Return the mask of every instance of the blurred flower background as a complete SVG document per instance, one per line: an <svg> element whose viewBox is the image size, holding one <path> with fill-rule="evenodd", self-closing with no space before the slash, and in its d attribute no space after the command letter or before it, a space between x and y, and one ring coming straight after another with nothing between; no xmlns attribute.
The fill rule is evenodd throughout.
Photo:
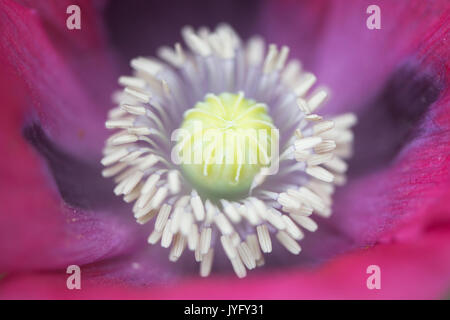
<svg viewBox="0 0 450 320"><path fill-rule="evenodd" d="M450 131L450 48L449 44L450 8L448 1L296 1L292 0L208 1L62 1L0 0L0 102L0 145L2 153L0 163L0 298L141 298L156 299L191 298L243 299L384 298L446 298L450 289ZM242 280L236 278L225 259L216 259L213 275L206 279L198 278L196 266L187 258L176 264L169 263L166 250L146 244L147 228L136 224L129 212L129 206L114 196L112 182L101 178L101 152L107 133L104 124L119 74L130 74L129 59L141 55L154 55L158 47L180 41L180 28L185 25L214 27L221 22L227 22L245 39L254 34L261 34L267 41L291 47L291 56L300 59L306 69L315 73L320 83L329 86L333 95L323 111L328 113L355 112L360 119L355 131L355 152L350 164L348 184L336 192L332 218L319 220L319 230L302 241L303 253L294 257L276 248L266 260L266 265ZM82 269L82 290L68 290L66 268L74 263ZM81 7L81 30L67 30L66 7L75 3ZM366 8L373 3L381 8L381 30L368 30ZM369 290L366 284L370 264L381 267L381 290Z"/></svg>

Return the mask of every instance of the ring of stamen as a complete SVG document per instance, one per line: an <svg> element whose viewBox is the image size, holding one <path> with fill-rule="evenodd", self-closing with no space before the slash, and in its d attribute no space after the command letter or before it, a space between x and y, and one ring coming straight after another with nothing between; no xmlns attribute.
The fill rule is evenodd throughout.
<svg viewBox="0 0 450 320"><path fill-rule="evenodd" d="M147 242L169 248L169 261L177 261L186 249L194 254L195 259L200 265L200 276L207 276L211 272L216 244L220 243L238 277L244 277L248 271L264 264L264 255L272 251L272 240L275 239L291 253L298 254L302 251L299 242L307 232L315 232L318 227L313 215L329 217L331 213L332 196L335 186L344 184L347 165L344 159L351 157L353 136L351 128L357 121L352 113L325 119L315 112L327 99L328 91L320 86L314 89L316 78L313 74L303 71L298 60L288 60L288 48L269 45L266 54L264 42L260 37L255 37L244 43L229 25L219 25L214 33L203 27L196 33L190 26L181 30L187 49L177 43L174 48L163 47L158 52L161 59L140 57L132 60L133 76L120 77L119 82L125 89L115 94L114 99L118 106L110 111L105 126L115 132L106 140L101 162L106 168L101 172L105 178L113 177L115 184L114 193L133 205L132 210L137 223L144 224L153 219L155 223ZM173 160L173 151L180 150L191 156L200 150L210 156L216 153L220 148L210 142L201 141L191 149L173 139L175 129L184 129L193 134L195 121L200 121L204 126L219 129L223 136L234 136L238 129L250 127L268 131L275 127L278 131L279 155L269 155L269 166L259 159L251 165L235 163L230 165L210 162L210 157L202 158L196 168ZM248 150L240 144L223 149L234 158ZM271 147L275 143L272 136L266 140ZM266 149L258 146L257 151L266 155Z"/></svg>

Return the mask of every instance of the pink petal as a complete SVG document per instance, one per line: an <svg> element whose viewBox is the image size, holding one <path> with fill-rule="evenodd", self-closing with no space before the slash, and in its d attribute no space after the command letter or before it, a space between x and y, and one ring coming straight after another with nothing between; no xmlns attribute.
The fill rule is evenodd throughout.
<svg viewBox="0 0 450 320"><path fill-rule="evenodd" d="M96 103L100 104L109 105L111 98L110 96L117 78L116 61L113 60L112 52L107 42L107 34L102 17L105 5L108 2L104 0L82 0L75 3L69 0L49 1L19 0L18 2L31 9L37 13L42 27L45 31L54 48L63 58L67 68L72 72L83 89ZM80 7L81 17L81 29L72 31L68 30L66 25L66 21L69 16L66 12L67 8L74 3Z"/></svg>
<svg viewBox="0 0 450 320"><path fill-rule="evenodd" d="M329 86L333 94L325 111L338 112L355 111L360 114L360 124L356 129L356 148L354 158L351 162L349 184L338 192L331 221L322 221L320 225L322 230L306 238L304 252L313 252L312 257L323 258L341 252L352 246L357 247L375 242L386 233L394 233L398 225L410 223L420 230L427 228L427 224L420 222L422 215L449 190L449 129L448 100L450 51L446 38L450 25L448 1L425 2L421 1L378 1L381 11L381 30L369 30L366 26L366 8L373 3L369 1L355 1L350 4L346 1L315 1L303 2L286 0L269 2L265 11L267 15L260 22L270 40L280 44L287 44L291 47L293 56L304 61L306 69L316 72L320 83ZM449 212L442 211L438 220L447 221ZM340 239L341 244L330 251L330 243L338 243L334 239ZM398 84L392 85L386 80L395 78Z"/></svg>
<svg viewBox="0 0 450 320"><path fill-rule="evenodd" d="M0 34L3 40L0 45L0 59L14 71L14 76L22 80L26 86L25 96L30 99L23 102L27 104L27 121L41 123L50 138L62 148L82 157L89 155L99 157L106 132L102 125L109 107L108 101L115 81L109 70L113 70L108 55L103 52L99 38L91 35L93 31L95 35L95 13L87 5L83 7L83 21L82 30L69 31L58 19L57 29L49 26L49 21L42 18L38 11L24 7L13 1L4 1L2 5L0 24ZM47 10L51 10L51 6L42 5ZM54 30L65 30L60 35ZM49 29L53 30L53 35L49 34ZM85 89L91 87L90 92ZM91 82L96 83L95 88ZM90 37L86 42L86 36Z"/></svg>
<svg viewBox="0 0 450 320"><path fill-rule="evenodd" d="M265 15L259 23L270 41L290 46L292 56L301 59L305 64L306 69L315 73L319 83L330 87L333 95L326 109L335 112L355 111L376 94L397 66L406 56L416 53L419 47L428 37L429 31L436 31L440 25L444 36L445 25L444 20L450 9L447 1L379 1L375 3L369 0L348 2L344 0L332 1L306 1L283 0L268 2L265 8ZM381 9L381 30L369 30L366 25L366 21L369 16L365 9L376 3ZM437 49L433 46L428 48L428 51Z"/></svg>
<svg viewBox="0 0 450 320"><path fill-rule="evenodd" d="M21 135L20 129L23 117L19 100L23 97L14 85L10 88L11 83L0 81L1 86L6 90L0 92L0 98L4 104L0 117L0 125L3 129L0 138L3 153L0 164L0 201L1 205L0 216L0 268L1 272L8 272L12 270L28 270L38 268L52 268L66 266L71 262L88 263L117 254L128 249L136 235L136 229L119 216L113 216L101 211L97 212L72 208L63 202L54 182L49 177L49 173L42 160L26 142ZM18 93L13 95L4 94L9 92Z"/></svg>
<svg viewBox="0 0 450 320"><path fill-rule="evenodd" d="M172 285L162 286L133 287L120 284L111 284L83 277L83 268L81 272L81 290L67 290L66 285L67 276L63 270L58 273L11 275L2 280L0 287L0 299L183 299L434 299L443 297L450 283L450 241L449 232L435 231L429 233L421 239L409 244L385 244L347 254L315 270L302 269L255 273L242 281L230 276L215 276L205 279L188 279ZM367 289L368 267L372 265L380 266L381 274L381 289Z"/></svg>
<svg viewBox="0 0 450 320"><path fill-rule="evenodd" d="M43 30L36 12L10 1L3 2L0 14L0 32L3 40L0 45L0 59L4 62L0 80L2 106L0 113L2 156L0 160L0 248L2 254L0 260L0 271L64 267L73 262L84 264L107 258L128 251L141 234L132 221L110 213L110 207L99 210L73 208L62 200L51 170L23 136L24 127L28 128L30 122L43 125L52 138L65 148L83 156L89 151L91 155L99 153L98 145L103 142L91 135L103 129L89 127L95 119L101 123L106 106L92 105L68 67L52 45ZM89 190L89 184L83 187ZM83 173L77 172L73 177ZM80 118L84 114L86 119Z"/></svg>

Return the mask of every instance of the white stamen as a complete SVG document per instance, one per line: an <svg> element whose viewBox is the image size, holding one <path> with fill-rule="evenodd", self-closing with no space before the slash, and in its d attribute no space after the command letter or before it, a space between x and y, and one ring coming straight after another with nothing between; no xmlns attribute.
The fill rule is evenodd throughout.
<svg viewBox="0 0 450 320"><path fill-rule="evenodd" d="M124 148L122 149L120 149L117 151L108 155L101 160L102 165L107 166L108 166L116 162L128 154L128 151Z"/></svg>
<svg viewBox="0 0 450 320"><path fill-rule="evenodd" d="M127 87L127 86L134 87L142 89L144 89L146 84L144 80L140 78L124 76L120 76L118 81L120 85Z"/></svg>
<svg viewBox="0 0 450 320"><path fill-rule="evenodd" d="M277 200L282 206L294 209L300 208L300 204L297 200L286 193L280 193Z"/></svg>
<svg viewBox="0 0 450 320"><path fill-rule="evenodd" d="M317 166L310 166L306 168L305 172L310 175L320 180L331 183L334 179L334 175L327 170L321 167Z"/></svg>
<svg viewBox="0 0 450 320"><path fill-rule="evenodd" d="M278 240L287 250L296 255L300 253L301 249L300 245L287 233L284 231L279 231L276 236Z"/></svg>
<svg viewBox="0 0 450 320"><path fill-rule="evenodd" d="M241 257L236 257L232 259L231 260L231 261L233 269L238 277L240 278L244 278L246 275L246 271L245 267L240 258Z"/></svg>
<svg viewBox="0 0 450 320"><path fill-rule="evenodd" d="M149 214L152 215L152 216L157 214L157 210L153 210L155 209L152 207L150 202L149 202L142 208L137 208L134 215L135 218L138 219L144 218L145 216Z"/></svg>
<svg viewBox="0 0 450 320"><path fill-rule="evenodd" d="M201 221L204 219L205 215L205 211L202 200L201 199L196 192L191 196L190 201L190 203L195 217L197 221Z"/></svg>
<svg viewBox="0 0 450 320"><path fill-rule="evenodd" d="M333 151L336 147L336 145L335 141L331 140L325 140L318 144L314 147L314 151L317 153L325 153Z"/></svg>
<svg viewBox="0 0 450 320"><path fill-rule="evenodd" d="M160 175L158 174L153 174L149 176L144 184L144 185L141 192L143 194L149 193L153 190L156 190L156 185L160 178Z"/></svg>
<svg viewBox="0 0 450 320"><path fill-rule="evenodd" d="M206 277L210 274L212 266L214 253L214 249L212 248L210 248L208 252L202 258L200 268L200 276L205 277Z"/></svg>
<svg viewBox="0 0 450 320"><path fill-rule="evenodd" d="M129 203L137 199L140 195L140 187L138 184L133 190L133 191L128 194L124 196L124 201L128 203Z"/></svg>
<svg viewBox="0 0 450 320"><path fill-rule="evenodd" d="M133 126L134 121L135 120L131 118L129 119L111 120L106 121L105 123L105 127L109 129L126 128Z"/></svg>
<svg viewBox="0 0 450 320"><path fill-rule="evenodd" d="M304 95L314 84L316 82L316 78L313 74L309 73L305 73L302 77L298 84L294 89L295 94L300 97ZM313 109L309 105L310 110Z"/></svg>
<svg viewBox="0 0 450 320"><path fill-rule="evenodd" d="M282 80L285 85L289 86L293 83L294 83L296 79L298 79L302 66L301 67L301 62L297 60L290 60L287 64L285 68L282 73Z"/></svg>
<svg viewBox="0 0 450 320"><path fill-rule="evenodd" d="M257 233L260 246L262 251L266 253L270 253L272 250L272 246L270 236L266 225L261 225L257 227Z"/></svg>
<svg viewBox="0 0 450 320"><path fill-rule="evenodd" d="M174 238L174 239L171 252L170 253L171 261L175 261L180 257L184 250L186 246L186 238L183 236L179 234L177 234Z"/></svg>
<svg viewBox="0 0 450 320"><path fill-rule="evenodd" d="M162 68L161 64L155 60L148 59L148 58L139 57L137 58L136 58L131 61L131 65L134 69L145 72L151 75L156 75Z"/></svg>
<svg viewBox="0 0 450 320"><path fill-rule="evenodd" d="M149 103L151 96L149 95L134 89L128 87L124 89L124 92L129 95L141 102Z"/></svg>
<svg viewBox="0 0 450 320"><path fill-rule="evenodd" d="M151 210L144 215L137 218L136 220L138 224L144 224L153 219L156 214L157 214L157 210Z"/></svg>
<svg viewBox="0 0 450 320"><path fill-rule="evenodd" d="M238 210L243 217L247 219L250 224L255 226L260 223L260 219L259 219L257 214L253 206L246 204L245 205L241 205L238 209Z"/></svg>
<svg viewBox="0 0 450 320"><path fill-rule="evenodd" d="M155 231L160 232L162 232L163 231L166 224L172 208L171 206L167 204L163 204L157 216L155 223L155 228L154 226Z"/></svg>
<svg viewBox="0 0 450 320"><path fill-rule="evenodd" d="M274 208L270 208L268 211L266 220L276 228L280 230L282 230L285 228L285 224L282 218L282 214L275 209Z"/></svg>
<svg viewBox="0 0 450 320"><path fill-rule="evenodd" d="M232 243L229 237L229 236L222 235L220 239L225 252L229 259L231 260L237 257L237 251L236 249Z"/></svg>
<svg viewBox="0 0 450 320"><path fill-rule="evenodd" d="M188 236L190 232L191 228L193 224L193 219L194 221L192 214L189 212L184 212L181 217L180 222L180 230L183 235Z"/></svg>
<svg viewBox="0 0 450 320"><path fill-rule="evenodd" d="M290 214L291 218L298 224L304 228L309 231L314 232L317 230L318 226L316 222L310 218L308 217L294 214Z"/></svg>
<svg viewBox="0 0 450 320"><path fill-rule="evenodd" d="M299 208L297 209L292 209L284 207L282 209L283 211L302 216L310 216L313 212L313 208L305 204L301 204L303 205Z"/></svg>
<svg viewBox="0 0 450 320"><path fill-rule="evenodd" d="M251 198L248 198L250 203L254 208L256 212L257 215L262 219L266 219L267 213L267 209L264 203L258 199L254 197L249 197Z"/></svg>
<svg viewBox="0 0 450 320"><path fill-rule="evenodd" d="M149 203L151 196L152 198L156 191L156 189L154 189L149 192L145 193L139 192L141 193L137 201L136 202L137 208L140 209L144 208L148 203L148 201Z"/></svg>
<svg viewBox="0 0 450 320"><path fill-rule="evenodd" d="M241 219L241 217L238 212L236 208L226 200L222 199L221 202L222 205L224 209L224 212L233 223L239 223Z"/></svg>
<svg viewBox="0 0 450 320"><path fill-rule="evenodd" d="M277 60L275 65L275 69L277 70L281 70L284 66L288 57L289 52L289 48L287 46L283 46L280 51L278 55Z"/></svg>
<svg viewBox="0 0 450 320"><path fill-rule="evenodd" d="M313 134L316 135L320 134L329 130L333 128L334 126L334 122L332 121L323 121L313 126Z"/></svg>
<svg viewBox="0 0 450 320"><path fill-rule="evenodd" d="M128 181L124 187L123 192L125 195L130 193L136 186L141 180L144 174L143 172L139 171L138 171L128 178Z"/></svg>
<svg viewBox="0 0 450 320"><path fill-rule="evenodd" d="M311 110L308 105L307 101L300 97L296 99L297 105L301 111L307 115L311 113Z"/></svg>
<svg viewBox="0 0 450 320"><path fill-rule="evenodd" d="M176 205L173 213L171 217L171 232L174 234L178 232L181 226L181 222L183 214L184 214L184 207Z"/></svg>
<svg viewBox="0 0 450 320"><path fill-rule="evenodd" d="M145 151L143 150L138 150L131 152L126 156L120 159L119 161L122 162L126 162L131 163L135 160L139 158Z"/></svg>
<svg viewBox="0 0 450 320"><path fill-rule="evenodd" d="M111 119L116 119L120 118L126 114L121 108L117 107L112 109L108 112L108 118Z"/></svg>
<svg viewBox="0 0 450 320"><path fill-rule="evenodd" d="M194 251L198 246L199 240L199 236L197 224L193 223L188 236L188 246L189 250Z"/></svg>
<svg viewBox="0 0 450 320"><path fill-rule="evenodd" d="M148 169L155 165L159 160L158 157L152 154L148 156L144 158L143 158L139 165L139 169L144 170Z"/></svg>
<svg viewBox="0 0 450 320"><path fill-rule="evenodd" d="M321 164L330 162L333 158L335 156L331 153L325 153L321 154L315 154L308 157L306 161L308 166L316 166L321 165Z"/></svg>
<svg viewBox="0 0 450 320"><path fill-rule="evenodd" d="M295 224L287 215L283 215L282 218L286 227L286 232L293 238L297 240L301 240L304 236L302 232Z"/></svg>
<svg viewBox="0 0 450 320"><path fill-rule="evenodd" d="M223 235L229 235L233 232L233 228L232 226L226 217L221 213L219 213L214 217L214 221L216 225Z"/></svg>
<svg viewBox="0 0 450 320"><path fill-rule="evenodd" d="M272 70L276 61L276 58L278 51L276 47L276 45L272 44L270 45L269 46L269 50L266 56L263 69L264 71L264 73L270 73Z"/></svg>
<svg viewBox="0 0 450 320"><path fill-rule="evenodd" d="M127 165L126 163L118 163L116 164L103 170L102 172L102 176L105 177L111 177L117 174L124 169Z"/></svg>
<svg viewBox="0 0 450 320"><path fill-rule="evenodd" d="M261 260L263 258L260 246L258 240L257 236L254 234L252 234L248 236L246 240L248 245L252 252L253 257L254 257L257 262Z"/></svg>
<svg viewBox="0 0 450 320"><path fill-rule="evenodd" d="M324 164L324 166L333 171L339 173L343 173L347 171L348 167L347 163L339 158L337 157L333 157L335 158L331 159Z"/></svg>
<svg viewBox="0 0 450 320"><path fill-rule="evenodd" d="M166 224L163 231L162 235L161 244L162 247L167 248L169 247L172 241L173 235L173 234L170 229L171 229L171 219L169 219Z"/></svg>
<svg viewBox="0 0 450 320"><path fill-rule="evenodd" d="M170 192L172 194L177 194L180 190L180 181L179 172L176 170L170 170L168 174L168 180Z"/></svg>
<svg viewBox="0 0 450 320"><path fill-rule="evenodd" d="M326 206L321 198L305 187L301 187L299 190L295 190L291 189L288 190L288 194L312 206L313 209L322 212L326 210Z"/></svg>
<svg viewBox="0 0 450 320"><path fill-rule="evenodd" d="M212 229L209 227L205 227L207 228L203 228L200 235L200 253L202 254L206 254L210 248L211 242Z"/></svg>
<svg viewBox="0 0 450 320"><path fill-rule="evenodd" d="M325 101L328 96L328 94L327 90L323 89L321 89L312 95L312 96L308 101L308 105L311 111L312 112L321 105Z"/></svg>
<svg viewBox="0 0 450 320"><path fill-rule="evenodd" d="M255 268L256 266L256 262L251 250L247 244L246 242L241 242L239 246L237 247L239 255L241 259L247 268L247 269L251 270Z"/></svg>
<svg viewBox="0 0 450 320"><path fill-rule="evenodd" d="M161 239L162 233L162 232L154 230L150 235L148 238L148 243L151 244L155 244Z"/></svg>
<svg viewBox="0 0 450 320"><path fill-rule="evenodd" d="M346 113L348 114L343 114L339 116L333 118L333 120L337 129L345 129L349 128L353 126L357 123L357 119L355 115L351 113Z"/></svg>
<svg viewBox="0 0 450 320"><path fill-rule="evenodd" d="M134 135L123 135L118 137L112 141L112 145L116 146L124 144L132 143L137 141L138 139L138 137Z"/></svg>
<svg viewBox="0 0 450 320"><path fill-rule="evenodd" d="M193 51L200 55L205 56L209 56L211 53L211 49L207 43L202 39L195 34L191 27L186 27L182 29L182 34L184 39L186 43L190 48Z"/></svg>
<svg viewBox="0 0 450 320"><path fill-rule="evenodd" d="M121 105L121 107L123 110L131 114L136 115L145 115L147 110L145 107L141 106L136 106L125 104Z"/></svg>
<svg viewBox="0 0 450 320"><path fill-rule="evenodd" d="M217 208L208 200L205 201L206 217L205 222L208 224L212 223L215 215L217 211Z"/></svg>
<svg viewBox="0 0 450 320"><path fill-rule="evenodd" d="M249 40L247 50L246 49L247 56L247 60L250 65L258 65L262 62L264 51L264 41L262 38L258 37L254 37Z"/></svg>
<svg viewBox="0 0 450 320"><path fill-rule="evenodd" d="M312 114L305 116L305 120L312 122L319 122L323 120L323 117L316 114Z"/></svg>
<svg viewBox="0 0 450 320"><path fill-rule="evenodd" d="M167 196L168 194L168 188L166 187L162 187L160 188L159 188L154 196L151 201L151 204L152 208L159 208Z"/></svg>
<svg viewBox="0 0 450 320"><path fill-rule="evenodd" d="M295 146L295 150L298 151L309 149L315 147L321 143L322 143L322 138L320 137L314 136L316 137L309 137L296 140L294 144Z"/></svg>

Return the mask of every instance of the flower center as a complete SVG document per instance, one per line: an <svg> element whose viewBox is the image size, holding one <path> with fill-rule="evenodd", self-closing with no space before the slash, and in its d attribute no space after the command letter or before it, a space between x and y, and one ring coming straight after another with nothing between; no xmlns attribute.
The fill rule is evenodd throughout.
<svg viewBox="0 0 450 320"><path fill-rule="evenodd" d="M163 47L157 51L161 59L139 57L132 60L133 76L120 77L118 82L126 88L114 96L118 106L109 112L105 126L116 131L106 140L101 162L106 167L102 172L103 177L114 177L115 184L114 193L125 201L134 203L131 209L137 222L143 224L155 220L147 242L169 248L169 261L177 261L186 249L192 252L200 267L200 276L210 275L215 253L221 245L237 277L245 277L247 271L264 264L264 254L272 252L272 240L276 240L291 253L299 255L304 231L314 232L318 227L314 216L330 217L334 185L344 184L347 165L344 159L351 155L353 135L351 128L356 122L355 115L347 114L325 119L315 112L327 99L327 90L321 87L311 90L317 80L314 75L301 69L301 63L296 59L287 60L289 49L272 44L266 47L262 38L254 37L244 42L229 25L219 25L214 32L202 27L197 33L190 27L182 28L182 34L187 48L178 43L173 48Z"/></svg>
<svg viewBox="0 0 450 320"><path fill-rule="evenodd" d="M216 199L224 198L233 199L247 195L254 177L262 167L270 164L271 146L278 134L271 118L268 114L266 105L244 97L242 92L235 94L226 92L218 95L207 94L204 100L185 112L177 146L178 155L183 174L201 194L209 198Z"/></svg>

